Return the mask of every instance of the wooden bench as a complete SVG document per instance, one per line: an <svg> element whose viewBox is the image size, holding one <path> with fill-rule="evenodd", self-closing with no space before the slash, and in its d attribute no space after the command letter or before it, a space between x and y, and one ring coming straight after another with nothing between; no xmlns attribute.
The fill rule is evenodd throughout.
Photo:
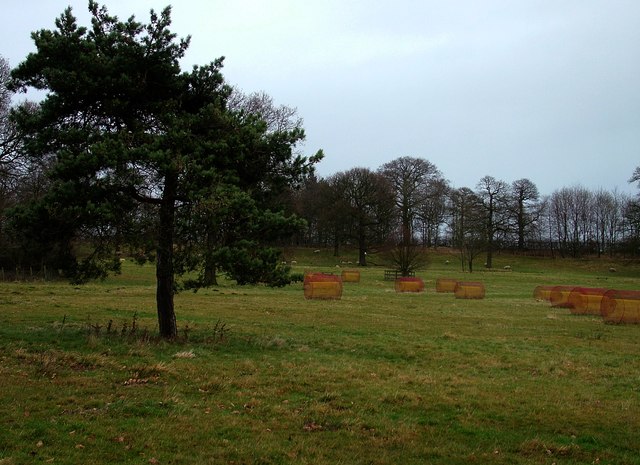
<svg viewBox="0 0 640 465"><path fill-rule="evenodd" d="M394 281L401 277L415 277L415 272L410 272L405 276L403 276L401 271L397 270L385 270L384 273L384 280L387 281Z"/></svg>

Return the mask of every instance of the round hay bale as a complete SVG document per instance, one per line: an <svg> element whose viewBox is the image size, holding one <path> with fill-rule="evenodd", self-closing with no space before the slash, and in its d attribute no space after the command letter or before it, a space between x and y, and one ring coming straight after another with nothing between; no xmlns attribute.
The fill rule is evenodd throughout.
<svg viewBox="0 0 640 465"><path fill-rule="evenodd" d="M465 299L483 299L486 293L484 284L481 282L458 282L455 287L454 293L456 298Z"/></svg>
<svg viewBox="0 0 640 465"><path fill-rule="evenodd" d="M556 286L550 285L540 285L535 287L533 293L533 297L538 300L550 301L550 296L552 289Z"/></svg>
<svg viewBox="0 0 640 465"><path fill-rule="evenodd" d="M604 294L601 301L601 314L605 322L610 323L632 323L636 324L640 323L640 291L626 290L607 290Z"/></svg>
<svg viewBox="0 0 640 465"><path fill-rule="evenodd" d="M343 288L342 277L331 274L321 273L305 273L303 288L304 290L304 295L306 299L341 299Z"/></svg>
<svg viewBox="0 0 640 465"><path fill-rule="evenodd" d="M423 292L425 287L422 279L417 277L402 277L395 280L395 290L400 293L407 292Z"/></svg>
<svg viewBox="0 0 640 465"><path fill-rule="evenodd" d="M458 282L456 279L450 278L438 278L436 281L436 292L442 293L445 292L449 292L451 293L455 291L455 287Z"/></svg>
<svg viewBox="0 0 640 465"><path fill-rule="evenodd" d="M597 315L601 315L601 303L604 293L609 289L601 288L575 287L569 294L567 298L567 303L572 314L578 314L582 315L586 314Z"/></svg>
<svg viewBox="0 0 640 465"><path fill-rule="evenodd" d="M361 278L360 271L354 270L343 270L341 274L342 279L343 283L359 283Z"/></svg>
<svg viewBox="0 0 640 465"><path fill-rule="evenodd" d="M550 297L549 300L552 307L557 308L570 308L571 306L568 300L569 294L578 286L567 286L563 285L561 286L554 286L550 293Z"/></svg>

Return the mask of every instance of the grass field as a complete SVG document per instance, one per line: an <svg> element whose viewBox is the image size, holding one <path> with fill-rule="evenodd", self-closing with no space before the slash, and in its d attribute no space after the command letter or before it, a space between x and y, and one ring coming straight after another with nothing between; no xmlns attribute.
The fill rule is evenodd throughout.
<svg viewBox="0 0 640 465"><path fill-rule="evenodd" d="M429 268L417 274L426 281L426 293L396 295L392 282L383 280L383 267L363 268L360 284L346 284L341 301L304 300L301 282L282 289L235 286L228 282L215 289L182 293L175 297L181 340L170 344L156 339L153 269L126 263L121 276L78 288L62 283L0 283L0 465L33 463L174 464L640 464L640 325L605 325L598 316L576 316L531 298L536 284L566 284L640 290L640 265L605 260L565 261L497 256L495 270L461 274L454 255L433 255ZM463 300L434 292L437 277L483 281L487 294L485 300ZM337 271L329 252L288 251L288 259L297 259L296 271Z"/></svg>

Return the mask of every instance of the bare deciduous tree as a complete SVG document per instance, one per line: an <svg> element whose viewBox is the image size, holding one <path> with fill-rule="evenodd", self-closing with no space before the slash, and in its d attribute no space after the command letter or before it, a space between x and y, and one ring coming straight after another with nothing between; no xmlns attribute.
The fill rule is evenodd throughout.
<svg viewBox="0 0 640 465"><path fill-rule="evenodd" d="M441 176L439 170L430 162L424 159L409 157L401 157L383 165L379 170L389 181L393 188L398 217L399 217L401 244L408 247L413 241L414 223L421 207L427 200L425 197L426 187L431 180Z"/></svg>
<svg viewBox="0 0 640 465"><path fill-rule="evenodd" d="M497 232L506 228L507 220L507 205L509 186L504 181L498 180L490 176L484 176L479 182L477 186L478 196L481 199L484 212L484 216L486 237L486 249L487 253L486 262L486 267L491 269L496 236Z"/></svg>
<svg viewBox="0 0 640 465"><path fill-rule="evenodd" d="M517 248L524 251L525 245L525 239L527 235L537 222L540 216L541 212L540 196L536 185L528 179L525 178L514 181L511 185L511 197L510 206L511 212L514 222L514 228L517 239Z"/></svg>
<svg viewBox="0 0 640 465"><path fill-rule="evenodd" d="M352 168L354 169L335 174L329 181L336 191L344 208L345 222L349 226L345 229L358 245L359 255L358 262L360 266L367 266L367 253L372 242L383 243L390 230L393 207L393 192L390 185L385 177L366 168Z"/></svg>
<svg viewBox="0 0 640 465"><path fill-rule="evenodd" d="M440 238L440 234L441 226L445 223L445 219L447 207L447 199L450 189L448 181L441 177L434 177L425 184L423 196L424 201L418 212L418 218L420 226L422 239L422 245L426 247L437 246Z"/></svg>
<svg viewBox="0 0 640 465"><path fill-rule="evenodd" d="M449 226L453 246L459 249L462 268L463 272L467 267L469 272L473 272L473 263L476 256L486 249L485 215L483 210L482 201L477 194L468 188L464 187L451 192L449 201L450 203Z"/></svg>
<svg viewBox="0 0 640 465"><path fill-rule="evenodd" d="M249 115L258 117L266 123L268 132L276 132L291 131L295 129L301 129L303 125L303 119L299 116L296 108L283 105L277 105L272 97L263 91L246 94L234 87L227 103L228 108L234 111L242 111Z"/></svg>

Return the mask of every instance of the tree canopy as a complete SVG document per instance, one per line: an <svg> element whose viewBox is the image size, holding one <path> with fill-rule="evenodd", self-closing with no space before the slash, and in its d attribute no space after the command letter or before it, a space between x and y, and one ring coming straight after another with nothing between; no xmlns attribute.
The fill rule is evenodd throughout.
<svg viewBox="0 0 640 465"><path fill-rule="evenodd" d="M271 199L285 187L302 182L322 156L321 152L307 158L293 150L305 138L301 125L272 129L259 114L229 105L232 90L222 76L223 57L184 73L178 64L188 47L191 38L179 39L170 30L172 10L168 7L158 14L152 10L147 25L132 17L123 22L93 1L88 1L92 18L90 27L79 26L69 7L55 22L56 30L41 30L31 34L37 49L13 70L11 87L15 90L31 87L48 92L35 113L17 109L13 115L23 136L26 152L35 159L53 158L50 175L54 183L45 197L22 212L22 227L39 229L43 224L59 224L57 239L66 246L68 272L77 280L100 276L119 267L118 246L145 238L146 243L139 246L155 249L159 333L169 339L177 334L173 297L175 290L175 275L202 266L206 250L189 244L204 243L218 250L214 264L242 282L268 280L279 261L272 251L260 247L260 238L288 232L300 224L296 218L271 210ZM71 254L70 242L80 234L95 241L92 253L80 260ZM240 224L244 234L237 233Z"/></svg>

